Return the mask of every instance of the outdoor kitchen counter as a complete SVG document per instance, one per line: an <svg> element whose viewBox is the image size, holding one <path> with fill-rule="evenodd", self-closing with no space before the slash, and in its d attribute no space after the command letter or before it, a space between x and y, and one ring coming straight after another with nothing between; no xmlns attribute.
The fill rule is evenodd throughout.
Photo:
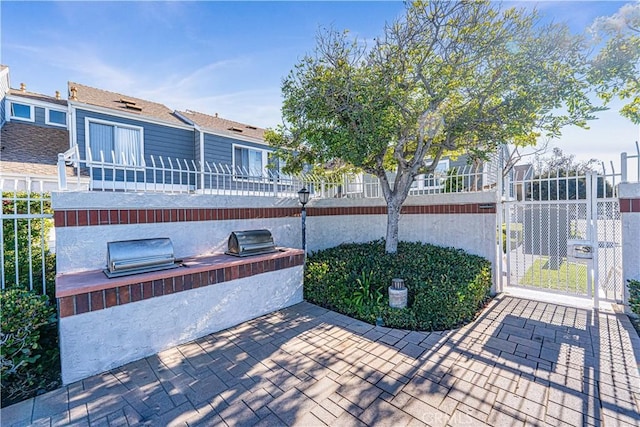
<svg viewBox="0 0 640 427"><path fill-rule="evenodd" d="M301 249L283 248L278 248L278 252L244 257L235 257L221 253L205 256L184 258L179 267L171 269L125 276L109 279L102 270L96 270L74 273L59 274L56 278L56 298L62 298L119 288L131 285L140 285L141 300L153 296L159 296L251 276L258 274L279 270L304 264L304 253Z"/></svg>

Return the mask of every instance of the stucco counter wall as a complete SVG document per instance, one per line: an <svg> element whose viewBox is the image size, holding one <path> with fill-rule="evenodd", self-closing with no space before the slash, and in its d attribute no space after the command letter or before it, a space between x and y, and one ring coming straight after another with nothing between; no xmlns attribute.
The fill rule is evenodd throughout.
<svg viewBox="0 0 640 427"><path fill-rule="evenodd" d="M241 278L180 291L173 289L168 294L166 287L164 295L154 296L133 302L133 292L126 298L131 298L131 302L93 310L91 306L96 294L101 295L100 291L91 293L88 312L61 316L59 321L62 379L65 385L159 352L172 347L260 316L301 302L303 298L303 267L300 263L289 267ZM122 292L116 297L122 302ZM144 293L142 283L138 290Z"/></svg>

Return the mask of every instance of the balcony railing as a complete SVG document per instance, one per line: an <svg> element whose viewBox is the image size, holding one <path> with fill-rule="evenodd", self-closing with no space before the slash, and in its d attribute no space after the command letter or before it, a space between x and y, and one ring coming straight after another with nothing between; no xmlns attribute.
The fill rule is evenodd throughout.
<svg viewBox="0 0 640 427"><path fill-rule="evenodd" d="M139 165L122 155L119 162L106 161L103 154L100 159L82 159L75 147L58 156L59 186L60 191L111 191L134 192L187 193L247 196L295 197L302 187L308 188L314 198L379 198L383 196L378 178L372 175L359 173L341 174L332 173L318 174L306 173L291 175L273 169L254 170L223 164L206 162L202 165L198 161L154 156L149 156L145 162ZM432 174L417 176L410 190L410 195L432 194L450 192L471 192L488 190L495 187L495 175L484 172L482 167L466 166ZM70 165L76 171L73 177L66 176L65 171ZM388 179L392 183L396 175L389 172ZM110 159L117 159L116 153L111 153Z"/></svg>

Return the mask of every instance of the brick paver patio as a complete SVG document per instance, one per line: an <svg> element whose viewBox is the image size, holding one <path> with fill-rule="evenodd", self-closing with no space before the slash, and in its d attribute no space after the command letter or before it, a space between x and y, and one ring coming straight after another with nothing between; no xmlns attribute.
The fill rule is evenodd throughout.
<svg viewBox="0 0 640 427"><path fill-rule="evenodd" d="M592 425L615 426L640 425L640 340L625 316L503 296L494 300L475 322L461 329L442 333L418 333L373 326L306 303L273 313L7 408L1 411L2 425L77 425L108 426L145 425L314 426L386 425L391 426L417 425L449 426Z"/></svg>

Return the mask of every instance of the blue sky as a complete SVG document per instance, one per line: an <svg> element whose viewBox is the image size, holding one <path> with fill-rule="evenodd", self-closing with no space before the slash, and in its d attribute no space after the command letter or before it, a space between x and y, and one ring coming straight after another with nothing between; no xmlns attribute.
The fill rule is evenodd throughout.
<svg viewBox="0 0 640 427"><path fill-rule="evenodd" d="M58 89L66 96L66 82L70 81L163 103L173 109L190 109L264 127L273 127L280 122L280 82L305 53L313 50L317 29L322 26L345 29L362 39L371 39L380 34L385 23L400 15L403 9L402 2L41 2L18 2L2 1L0 5L1 21L1 63L10 66L12 87L24 82L28 90L52 95ZM601 114L600 120L591 123L592 130L566 129L564 139L552 143L581 158L594 157L605 160L618 157L618 152L633 149L633 142L639 139L639 128L619 117L615 110ZM625 2L614 1L594 2L563 1L559 2L508 2L529 7L537 7L547 18L569 23L574 31L581 33L596 17L615 13Z"/></svg>

